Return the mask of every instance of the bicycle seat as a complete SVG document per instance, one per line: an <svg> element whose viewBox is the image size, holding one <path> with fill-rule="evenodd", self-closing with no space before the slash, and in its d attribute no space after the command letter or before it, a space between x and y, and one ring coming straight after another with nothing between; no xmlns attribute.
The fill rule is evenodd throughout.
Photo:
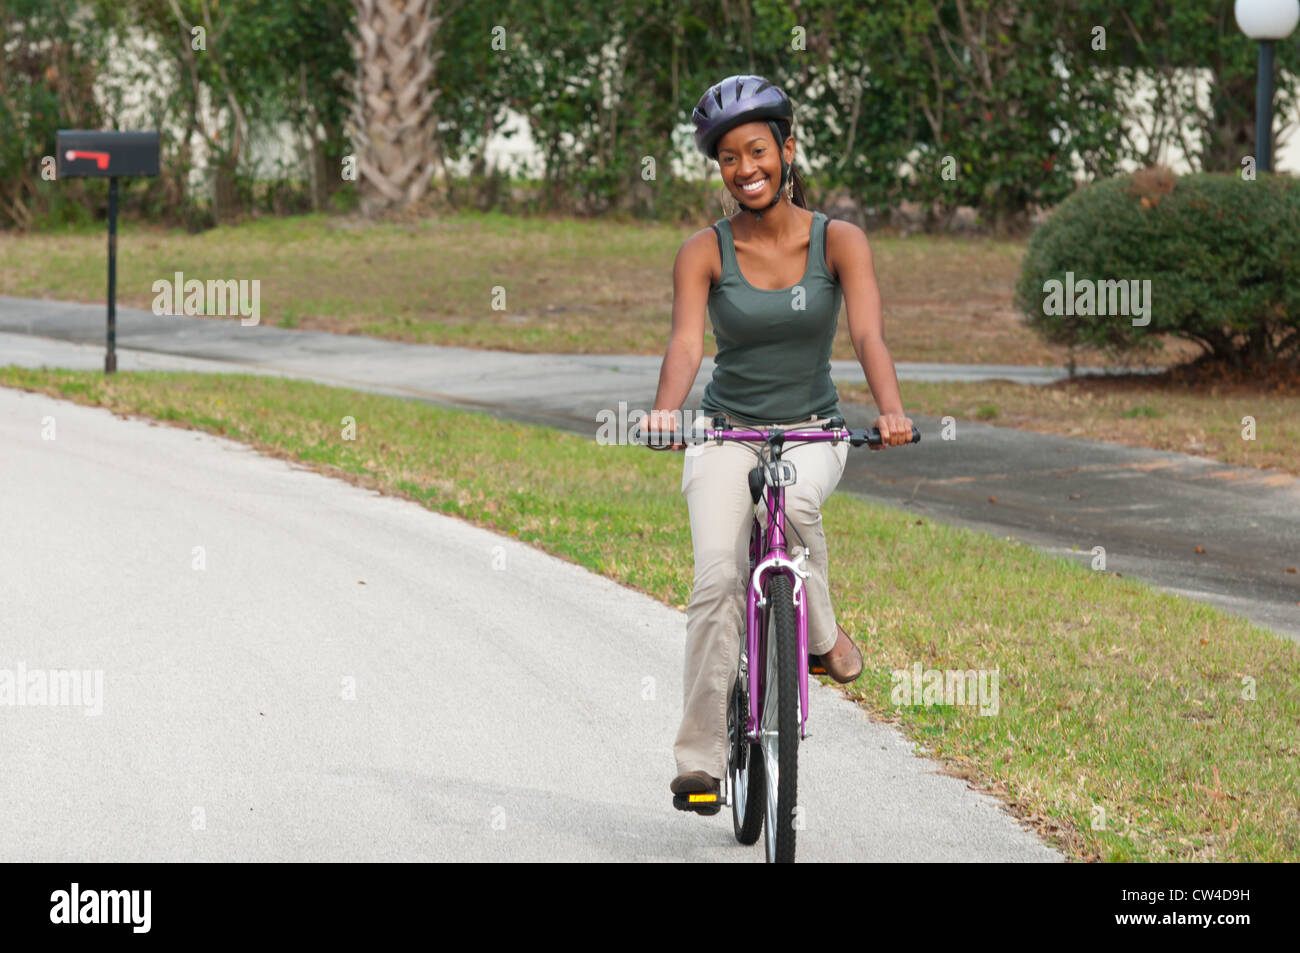
<svg viewBox="0 0 1300 953"><path fill-rule="evenodd" d="M748 481L753 503L757 505L760 500L765 482L763 467L760 465L752 469L748 475Z"/></svg>

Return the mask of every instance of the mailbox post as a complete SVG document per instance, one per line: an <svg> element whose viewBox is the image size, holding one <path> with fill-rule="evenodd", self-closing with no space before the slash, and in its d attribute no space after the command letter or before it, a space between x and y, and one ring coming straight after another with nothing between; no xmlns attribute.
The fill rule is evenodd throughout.
<svg viewBox="0 0 1300 953"><path fill-rule="evenodd" d="M59 130L57 134L56 177L96 177L109 179L108 204L107 341L105 373L113 373L116 369L115 339L116 335L116 250L118 194L118 178L130 176L157 176L159 172L159 135L156 131L138 132Z"/></svg>

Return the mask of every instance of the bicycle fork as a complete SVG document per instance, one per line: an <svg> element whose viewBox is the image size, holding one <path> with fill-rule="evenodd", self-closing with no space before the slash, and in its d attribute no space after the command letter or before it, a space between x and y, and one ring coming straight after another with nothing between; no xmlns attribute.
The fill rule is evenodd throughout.
<svg viewBox="0 0 1300 953"><path fill-rule="evenodd" d="M768 573L788 570L794 577L792 595L797 623L797 653L803 662L800 666L800 686L797 707L801 741L809 737L806 728L808 706L807 629L807 550L802 551L796 560L787 559L783 548L775 547L771 555L753 568L747 593L746 643L740 655L737 676L738 682L747 686L747 704L743 724L737 719L736 730L744 735L742 745L761 745L764 736L777 734L776 728L761 730L759 705L766 700L770 686L766 684L766 628L768 603L762 586ZM728 764L720 782L718 794L692 794L674 796L684 804L717 804L721 807L732 807L734 795L730 766L734 754L729 736ZM763 668L749 665L749 659L762 657Z"/></svg>
<svg viewBox="0 0 1300 953"><path fill-rule="evenodd" d="M760 652L760 643L766 639L767 600L763 593L764 578L769 572L787 570L794 576L792 594L796 618L797 646L800 673L798 707L801 740L809 737L806 728L808 705L808 675L807 588L805 581L810 573L805 567L808 553L805 548L796 560L791 560L785 556L783 549L776 549L773 554L754 567L747 599L747 654L749 658L764 657L764 668L762 674L756 665L750 672L748 680L748 709L746 713L745 735L753 744L762 741L759 729L759 703L763 701L767 686L761 684L759 680L765 676L765 652Z"/></svg>

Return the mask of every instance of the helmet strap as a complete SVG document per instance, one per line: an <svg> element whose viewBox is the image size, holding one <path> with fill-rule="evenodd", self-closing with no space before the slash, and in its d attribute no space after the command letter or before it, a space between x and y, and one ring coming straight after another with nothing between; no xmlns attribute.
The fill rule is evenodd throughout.
<svg viewBox="0 0 1300 953"><path fill-rule="evenodd" d="M774 140L777 144L778 152L781 157L782 174L780 183L778 187L776 197L766 206L762 209L752 208L737 200L741 208L755 215L756 222L761 220L762 213L768 211L780 202L792 170L791 165L784 160L783 145L780 139L779 130L775 121L769 119L769 126L773 134Z"/></svg>

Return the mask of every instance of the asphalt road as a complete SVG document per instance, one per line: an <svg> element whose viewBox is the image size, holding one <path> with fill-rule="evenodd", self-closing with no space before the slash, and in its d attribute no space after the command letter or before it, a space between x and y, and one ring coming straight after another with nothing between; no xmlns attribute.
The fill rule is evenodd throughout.
<svg viewBox="0 0 1300 953"><path fill-rule="evenodd" d="M225 440L0 387L0 674L55 670L100 674L94 705L13 705L0 712L0 861L320 860L762 860L762 848L736 845L727 813L706 820L671 808L672 741L680 715L684 614L525 545L400 500L380 496ZM813 683L809 738L800 749L801 860L948 861L1060 861L989 798L938 772L894 730L873 722L834 689Z"/></svg>
<svg viewBox="0 0 1300 953"><path fill-rule="evenodd" d="M851 453L838 490L899 505L947 522L1025 541L1043 550L1089 565L1095 545L1106 549L1106 568L1239 615L1290 638L1300 639L1300 575L1284 572L1300 564L1300 481L1286 474L1227 466L1192 456L961 422L953 440L940 440L940 421L913 415L924 436L921 444L899 450ZM155 316L143 310L119 311L120 367L220 370L280 374L391 394L594 435L602 409L649 408L655 391L660 358L643 356L539 355L411 345L362 337L241 326L238 321ZM0 363L102 367L103 306L0 297ZM914 365L898 364L901 379L978 379L979 374L1040 383L1059 375L1060 369ZM869 426L875 415L869 408L845 410L850 426ZM697 403L713 366L706 358L691 397ZM860 367L835 361L840 379L862 380Z"/></svg>

